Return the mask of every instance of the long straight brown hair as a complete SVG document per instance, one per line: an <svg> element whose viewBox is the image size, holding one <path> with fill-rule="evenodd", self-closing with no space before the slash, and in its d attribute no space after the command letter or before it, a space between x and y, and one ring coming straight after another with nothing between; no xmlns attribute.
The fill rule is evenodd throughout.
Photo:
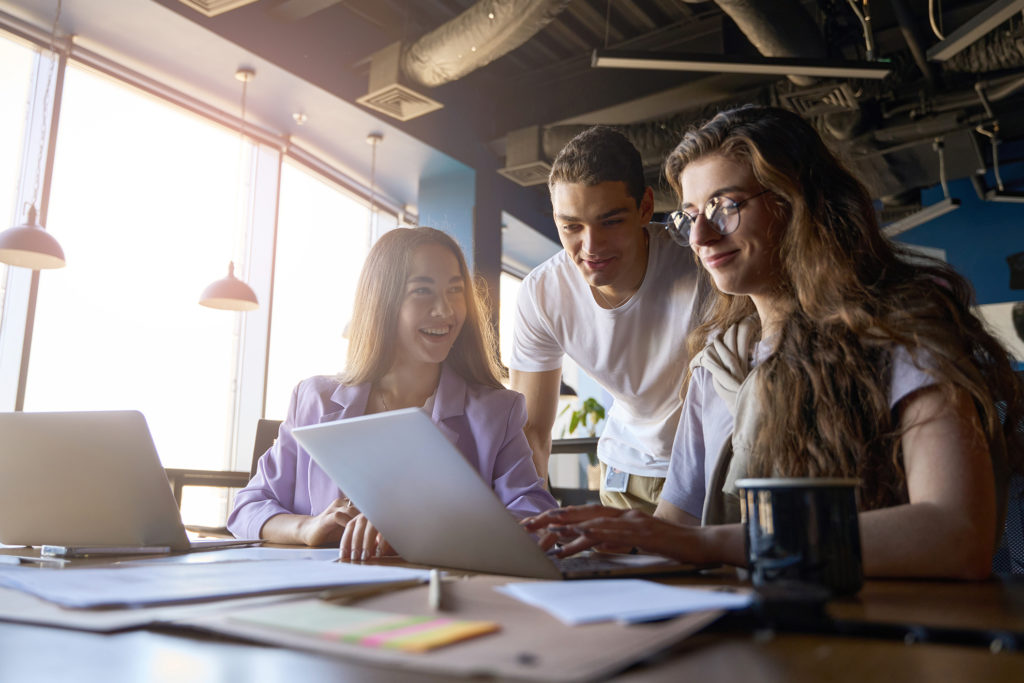
<svg viewBox="0 0 1024 683"><path fill-rule="evenodd" d="M867 509L894 505L908 500L900 448L902 431L889 406L893 348L903 347L951 398L957 387L972 396L986 438L993 450L1009 444L1010 468L1021 471L1020 433L1023 398L1007 352L970 310L974 294L968 282L945 263L916 255L882 235L868 191L828 148L815 129L799 115L778 108L747 106L722 112L687 134L666 161L665 176L682 200L680 175L687 164L715 154L749 165L756 180L773 194L769 206L787 222L779 248L780 280L778 295L790 307L770 357L764 361L758 377L758 391L764 410L753 452L752 476L847 476L861 479L860 502ZM707 319L688 337L688 347L696 353L711 336L756 313L750 298L717 291Z"/></svg>
<svg viewBox="0 0 1024 683"><path fill-rule="evenodd" d="M425 245L439 245L455 255L465 286L466 320L445 362L469 383L501 388L502 369L496 355L493 332L488 321L486 285L470 276L464 255L455 240L442 231L428 227L394 229L382 235L369 251L357 284L352 321L349 326L349 343L346 369L339 375L342 382L352 385L377 381L391 368L395 360L398 319L415 252Z"/></svg>

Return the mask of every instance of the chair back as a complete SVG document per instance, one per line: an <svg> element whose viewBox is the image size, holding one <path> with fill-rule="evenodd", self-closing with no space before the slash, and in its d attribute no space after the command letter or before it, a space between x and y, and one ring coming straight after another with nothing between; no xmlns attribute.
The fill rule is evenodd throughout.
<svg viewBox="0 0 1024 683"><path fill-rule="evenodd" d="M250 471L250 477L255 476L260 458L276 441L282 420L263 419L259 419L257 425Z"/></svg>
<svg viewBox="0 0 1024 683"><path fill-rule="evenodd" d="M992 572L996 574L1024 574L1024 476L1017 474L1011 477L1008 485L1006 519L1002 540L993 558Z"/></svg>
<svg viewBox="0 0 1024 683"><path fill-rule="evenodd" d="M1003 533L993 558L992 568L993 574L1024 574L1024 474L1016 473L1011 476L1007 485L1007 503ZM997 402L996 407L1001 421L1005 423L1006 415L1005 403ZM1016 377L1024 384L1024 372L1016 371ZM1018 423L1017 428L1018 433L1024 432L1024 424ZM1007 443L1007 448L1013 448L1015 444Z"/></svg>

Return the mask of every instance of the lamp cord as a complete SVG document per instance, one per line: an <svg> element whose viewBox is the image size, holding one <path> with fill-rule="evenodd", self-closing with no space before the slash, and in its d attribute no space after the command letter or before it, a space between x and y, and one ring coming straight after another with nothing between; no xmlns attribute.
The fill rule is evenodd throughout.
<svg viewBox="0 0 1024 683"><path fill-rule="evenodd" d="M377 229L375 218L376 216L375 205L375 172L377 148L378 143L375 139L372 144L371 167L370 200L370 232L371 241L374 237Z"/></svg>
<svg viewBox="0 0 1024 683"><path fill-rule="evenodd" d="M940 5L938 9L938 13L936 13L936 0L929 0L928 6L929 22L931 28L934 34L940 41L945 39L941 26L942 20L942 10Z"/></svg>
<svg viewBox="0 0 1024 683"><path fill-rule="evenodd" d="M40 142L33 189L30 201L25 203L34 209L37 200L42 199L39 197L44 158L44 152L48 146L46 140L49 135L49 128L52 117L52 91L54 75L59 61L56 50L56 35L62 10L62 0L58 0L54 22L51 28L49 48L52 56L52 61L49 69L43 102L43 125L40 132ZM30 218L29 223L36 222Z"/></svg>
<svg viewBox="0 0 1024 683"><path fill-rule="evenodd" d="M383 138L382 134L371 132L366 139L367 143L371 145L372 149L371 158L371 168L369 194L369 225L368 246L370 246L376 238L379 231L379 221L375 220L378 215L376 210L375 193L376 158L378 145Z"/></svg>
<svg viewBox="0 0 1024 683"><path fill-rule="evenodd" d="M242 82L242 87L240 103L240 117L238 129L239 137L238 158L237 162L235 212L240 224L236 224L235 234L234 255L238 257L244 257L248 259L243 265L247 269L252 256L252 240L248 235L248 227L247 223L249 212L242 197L250 197L252 193L248 188L251 171L251 165L246 173L245 156L246 158L245 137L247 106L247 84L255 75L255 71L240 68L236 73L236 78Z"/></svg>

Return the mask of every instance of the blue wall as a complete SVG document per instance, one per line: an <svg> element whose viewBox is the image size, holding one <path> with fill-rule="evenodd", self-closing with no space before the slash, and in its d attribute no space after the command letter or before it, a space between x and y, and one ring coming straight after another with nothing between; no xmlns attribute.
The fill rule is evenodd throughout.
<svg viewBox="0 0 1024 683"><path fill-rule="evenodd" d="M1024 290L1009 289L1010 270L1006 260L1009 255L1024 251L1024 204L992 202L979 199L970 180L963 179L949 183L950 196L962 201L959 209L901 234L896 238L905 243L944 249L948 263L973 283L979 304L1011 302L1024 299ZM1020 189L1024 178L1024 164L1019 163L1001 169L1005 189ZM940 185L922 192L922 204L926 206L944 198ZM986 179L987 187L994 187L995 181L991 170Z"/></svg>
<svg viewBox="0 0 1024 683"><path fill-rule="evenodd" d="M470 270L474 270L474 212L476 179L474 170L454 161L450 166L432 174L425 174L420 180L418 197L419 225L433 227L448 233L458 242L464 253Z"/></svg>

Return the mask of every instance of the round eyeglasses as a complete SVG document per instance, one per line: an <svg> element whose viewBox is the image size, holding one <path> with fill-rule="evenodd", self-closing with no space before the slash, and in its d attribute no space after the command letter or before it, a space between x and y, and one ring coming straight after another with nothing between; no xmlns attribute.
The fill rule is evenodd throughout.
<svg viewBox="0 0 1024 683"><path fill-rule="evenodd" d="M712 227L721 235L727 235L738 229L740 222L740 214L739 210L742 205L770 191L765 189L738 202L724 196L715 196L708 200L700 214L691 215L681 210L673 211L669 216L669 220L665 227L672 239L681 246L691 246L691 235L698 216L703 214Z"/></svg>

